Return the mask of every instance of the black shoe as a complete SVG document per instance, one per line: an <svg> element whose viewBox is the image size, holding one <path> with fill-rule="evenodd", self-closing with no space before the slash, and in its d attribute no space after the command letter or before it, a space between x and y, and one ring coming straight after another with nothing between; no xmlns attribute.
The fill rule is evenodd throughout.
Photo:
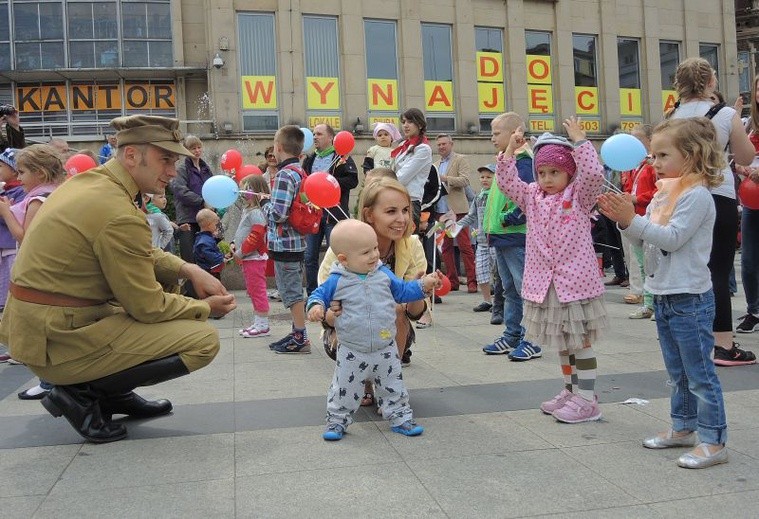
<svg viewBox="0 0 759 519"><path fill-rule="evenodd" d="M28 389L17 394L18 398L22 400L40 400L49 394L50 390L42 389L39 385L32 388Z"/></svg>
<svg viewBox="0 0 759 519"><path fill-rule="evenodd" d="M504 321L503 320L503 316L499 314L493 314L491 317L490 324L495 325L502 325Z"/></svg>
<svg viewBox="0 0 759 519"><path fill-rule="evenodd" d="M105 420L110 421L113 414L118 414L127 415L133 418L151 418L167 414L171 412L173 407L170 401L165 399L150 401L144 399L132 391L118 395L110 395L103 398L100 402L101 412Z"/></svg>
<svg viewBox="0 0 759 519"><path fill-rule="evenodd" d="M405 366L409 366L411 362L412 351L408 348L404 351L404 353L401 359L401 365L405 367Z"/></svg>
<svg viewBox="0 0 759 519"><path fill-rule="evenodd" d="M759 330L759 319L753 315L749 313L744 316L741 321L736 327L736 332L741 333L752 333L757 330Z"/></svg>
<svg viewBox="0 0 759 519"><path fill-rule="evenodd" d="M434 303L437 304L442 304L443 302L442 298L439 296L435 295L434 298Z"/></svg>
<svg viewBox="0 0 759 519"><path fill-rule="evenodd" d="M472 309L475 312L488 312L492 310L492 304L484 301Z"/></svg>
<svg viewBox="0 0 759 519"><path fill-rule="evenodd" d="M753 352L747 351L741 349L737 343L733 343L733 348L728 350L718 346L715 346L713 363L720 366L738 366L756 364L756 358Z"/></svg>
<svg viewBox="0 0 759 519"><path fill-rule="evenodd" d="M102 415L98 400L98 394L87 384L79 384L77 385L60 385L53 388L48 395L43 398L41 402L45 409L55 417L64 416L79 434L86 439L94 443L105 443L120 440L127 436L127 429L122 425L113 423L104 419Z"/></svg>
<svg viewBox="0 0 759 519"><path fill-rule="evenodd" d="M293 333L292 332L280 340L270 343L269 346L270 350L274 350L278 347L281 347L287 344L291 341L293 337Z"/></svg>

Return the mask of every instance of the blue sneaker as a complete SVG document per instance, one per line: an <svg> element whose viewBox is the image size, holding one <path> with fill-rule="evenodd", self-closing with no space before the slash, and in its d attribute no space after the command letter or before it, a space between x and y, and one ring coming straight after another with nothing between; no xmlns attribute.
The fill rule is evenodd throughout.
<svg viewBox="0 0 759 519"><path fill-rule="evenodd" d="M522 340L512 352L508 356L509 359L513 361L526 361L534 358L538 358L542 356L542 351L540 347L524 340Z"/></svg>
<svg viewBox="0 0 759 519"><path fill-rule="evenodd" d="M485 354L491 355L495 355L508 354L514 347L510 344L508 342L505 337L502 336L495 340L493 344L490 344L483 347L482 350Z"/></svg>
<svg viewBox="0 0 759 519"><path fill-rule="evenodd" d="M329 424L323 434L323 439L327 441L338 441L342 439L345 433L345 429L342 425L338 424Z"/></svg>
<svg viewBox="0 0 759 519"><path fill-rule="evenodd" d="M309 339L304 339L303 342L299 342L293 337L289 342L275 346L272 350L277 354L311 354L311 348Z"/></svg>
<svg viewBox="0 0 759 519"><path fill-rule="evenodd" d="M281 339L271 343L269 345L270 350L273 350L279 346L285 345L285 344L289 343L292 339L294 334L292 332L288 334L288 335Z"/></svg>
<svg viewBox="0 0 759 519"><path fill-rule="evenodd" d="M423 426L417 425L413 420L409 420L398 426L391 427L391 431L408 436L417 436L422 434L424 430Z"/></svg>

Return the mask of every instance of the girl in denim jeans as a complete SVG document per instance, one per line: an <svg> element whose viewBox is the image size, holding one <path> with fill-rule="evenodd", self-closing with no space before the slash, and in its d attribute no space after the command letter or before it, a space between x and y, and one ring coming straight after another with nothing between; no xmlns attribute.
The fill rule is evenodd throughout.
<svg viewBox="0 0 759 519"><path fill-rule="evenodd" d="M648 208L645 217L636 215L632 204L619 194L607 193L598 198L601 211L617 223L623 233L634 244L643 242L645 261L645 289L653 293L658 334L664 361L672 385L671 406L672 430L644 440L643 446L653 449L694 446L696 431L701 444L678 458L677 465L686 468L704 468L727 461L727 429L721 385L710 356L714 346L712 327L715 309L710 273L708 268L716 210L709 189L721 183L724 154L717 142L714 126L707 118L667 119L655 128L651 144L658 191Z"/></svg>

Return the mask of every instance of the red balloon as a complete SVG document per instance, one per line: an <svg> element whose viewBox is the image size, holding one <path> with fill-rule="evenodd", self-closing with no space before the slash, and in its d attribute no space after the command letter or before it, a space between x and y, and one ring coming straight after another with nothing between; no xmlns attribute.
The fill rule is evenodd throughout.
<svg viewBox="0 0 759 519"><path fill-rule="evenodd" d="M242 165L243 159L242 154L238 150L234 149L228 149L221 157L221 165L222 169L227 171L231 170L235 170L239 169Z"/></svg>
<svg viewBox="0 0 759 519"><path fill-rule="evenodd" d="M740 199L742 205L748 209L759 210L759 184L748 178L744 178L740 184L738 192Z"/></svg>
<svg viewBox="0 0 759 519"><path fill-rule="evenodd" d="M333 140L333 145L337 154L340 155L346 155L350 153L353 149L355 145L355 141L354 137L350 132L346 131L339 131L335 136Z"/></svg>
<svg viewBox="0 0 759 519"><path fill-rule="evenodd" d="M316 172L311 174L305 179L304 186L304 190L310 202L319 207L328 208L338 205L340 201L341 191L340 186L335 177L328 173L324 172Z"/></svg>
<svg viewBox="0 0 759 519"><path fill-rule="evenodd" d="M98 166L96 161L89 156L84 154L75 154L67 160L64 167L69 177L89 170Z"/></svg>
<svg viewBox="0 0 759 519"><path fill-rule="evenodd" d="M246 164L236 170L235 175L235 179L239 185L242 180L246 177L252 175L261 175L262 173L259 167L254 165Z"/></svg>
<svg viewBox="0 0 759 519"><path fill-rule="evenodd" d="M446 276L442 276L441 280L442 284L442 287L435 289L434 293L438 296L442 297L448 294L451 290L451 283L450 279Z"/></svg>

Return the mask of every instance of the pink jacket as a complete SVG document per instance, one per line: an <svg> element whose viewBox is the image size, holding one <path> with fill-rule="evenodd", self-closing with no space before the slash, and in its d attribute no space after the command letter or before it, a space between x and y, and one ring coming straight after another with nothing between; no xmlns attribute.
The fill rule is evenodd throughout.
<svg viewBox="0 0 759 519"><path fill-rule="evenodd" d="M572 154L577 166L577 173L563 192L547 196L541 189L537 182L529 184L519 179L514 158L498 158L496 173L498 187L514 201L526 214L528 229L526 236L526 254L522 288L522 298L537 303L542 303L552 282L562 303L593 298L602 295L604 291L591 238L591 213L603 184L603 170L593 145L588 141L573 150Z"/></svg>

